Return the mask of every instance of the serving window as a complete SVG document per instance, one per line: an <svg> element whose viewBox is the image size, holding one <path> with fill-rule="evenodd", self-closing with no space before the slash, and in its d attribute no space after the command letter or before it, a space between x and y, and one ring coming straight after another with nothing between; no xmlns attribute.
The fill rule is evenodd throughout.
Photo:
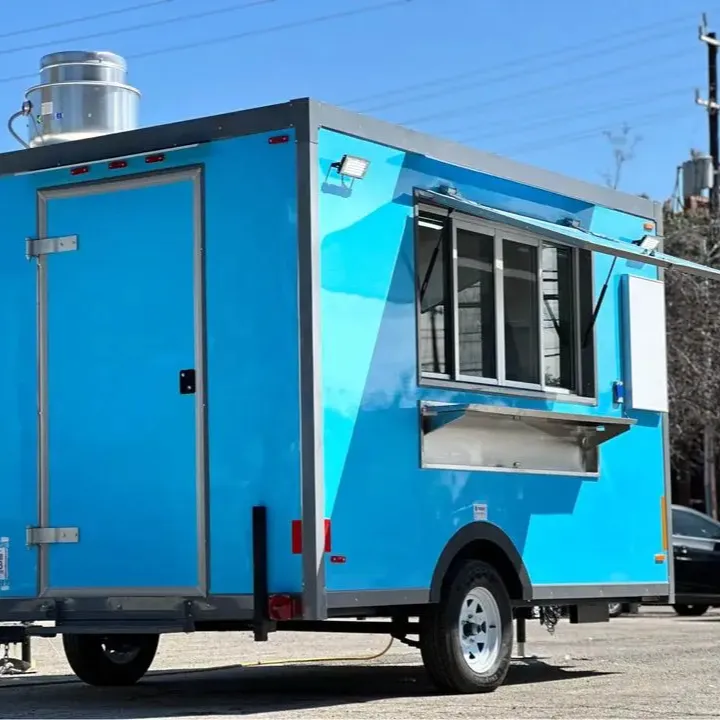
<svg viewBox="0 0 720 720"><path fill-rule="evenodd" d="M439 379L478 385L516 388L589 397L595 397L592 258L591 251L555 242L523 230L432 206L417 205L415 238L417 289L419 372L423 380Z"/></svg>

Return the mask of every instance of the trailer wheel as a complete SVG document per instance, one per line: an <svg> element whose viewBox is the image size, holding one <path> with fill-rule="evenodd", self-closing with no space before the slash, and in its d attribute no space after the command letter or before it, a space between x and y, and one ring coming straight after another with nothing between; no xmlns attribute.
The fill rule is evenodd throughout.
<svg viewBox="0 0 720 720"><path fill-rule="evenodd" d="M625 609L623 603L619 602L610 602L608 605L609 616L613 619L622 615Z"/></svg>
<svg viewBox="0 0 720 720"><path fill-rule="evenodd" d="M460 693L481 693L494 691L504 682L509 666L513 643L512 609L508 593L502 579L492 566L480 561L467 561L458 568L439 603L430 605L421 617L420 647L425 667L432 681L441 692Z"/></svg>
<svg viewBox="0 0 720 720"><path fill-rule="evenodd" d="M77 677L87 684L97 686L127 686L135 684L143 677L153 662L159 644L159 634L122 635L63 634L63 645L67 660Z"/></svg>
<svg viewBox="0 0 720 720"><path fill-rule="evenodd" d="M708 605L698 604L675 604L673 607L678 616L698 617L704 615L710 607Z"/></svg>

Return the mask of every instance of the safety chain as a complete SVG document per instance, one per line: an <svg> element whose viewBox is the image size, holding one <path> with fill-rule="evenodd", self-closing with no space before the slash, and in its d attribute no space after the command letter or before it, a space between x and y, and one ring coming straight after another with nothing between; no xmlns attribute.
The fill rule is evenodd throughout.
<svg viewBox="0 0 720 720"><path fill-rule="evenodd" d="M540 620L540 624L545 626L547 630L550 634L554 634L556 626L562 616L562 608L559 606L543 606L539 608Z"/></svg>

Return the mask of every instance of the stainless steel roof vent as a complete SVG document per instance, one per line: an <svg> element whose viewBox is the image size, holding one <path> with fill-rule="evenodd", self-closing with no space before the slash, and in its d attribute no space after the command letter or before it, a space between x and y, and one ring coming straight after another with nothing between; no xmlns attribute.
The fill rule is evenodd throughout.
<svg viewBox="0 0 720 720"><path fill-rule="evenodd" d="M13 135L27 148L87 138L130 130L137 128L140 92L126 83L127 65L122 56L109 52L64 51L46 55L40 61L40 84L31 87L25 94L26 100L21 111L13 115L11 122L20 115L28 118L28 139L27 144L10 128Z"/></svg>

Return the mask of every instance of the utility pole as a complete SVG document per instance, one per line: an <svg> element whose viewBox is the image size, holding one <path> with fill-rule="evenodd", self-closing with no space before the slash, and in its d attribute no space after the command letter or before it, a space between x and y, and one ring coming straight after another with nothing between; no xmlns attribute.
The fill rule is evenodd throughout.
<svg viewBox="0 0 720 720"><path fill-rule="evenodd" d="M710 190L710 198L711 218L716 219L718 214L720 194L718 188L717 178L720 167L720 144L718 128L720 106L718 102L718 65L717 67L719 41L715 32L708 32L706 15L704 13L699 31L699 39L707 45L708 51L708 98L703 100L697 92L696 100L698 104L706 107L708 111L709 149L713 164L713 185Z"/></svg>
<svg viewBox="0 0 720 720"><path fill-rule="evenodd" d="M718 73L717 62L719 41L715 32L709 32L707 28L707 16L702 14L702 24L699 29L699 39L708 46L708 95L707 100L701 98L698 91L695 102L706 107L708 111L709 149L712 160L713 171L710 192L709 234L710 248L714 247L720 195L718 185L718 172L720 168L720 142L718 132L718 112L720 108L718 104ZM714 519L718 519L717 485L715 459L715 445L716 425L714 421L716 397L706 397L703 410L706 418L705 422L703 446L704 464L704 480L706 512ZM707 377L711 379L713 370L713 358L708 336L710 325L706 320L705 326L704 355ZM706 278L703 283L704 313L706 319L709 312L709 283ZM709 263L708 237L703 233L702 238L703 263Z"/></svg>

